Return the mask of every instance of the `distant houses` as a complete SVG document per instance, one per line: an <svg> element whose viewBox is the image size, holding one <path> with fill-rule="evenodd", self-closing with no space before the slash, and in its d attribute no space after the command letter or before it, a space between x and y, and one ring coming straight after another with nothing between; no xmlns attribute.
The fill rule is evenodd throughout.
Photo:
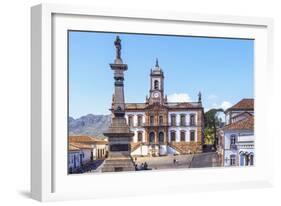
<svg viewBox="0 0 281 206"><path fill-rule="evenodd" d="M238 103L226 110L226 125L218 131L219 142L218 153L220 158L220 162L222 166L245 166L254 165L254 159L255 155L254 146L255 141L254 132L254 99L242 99Z"/></svg>
<svg viewBox="0 0 281 206"><path fill-rule="evenodd" d="M74 173L82 167L89 163L94 161L97 160L103 159L107 157L108 149L108 144L107 140L103 140L90 136L69 136L68 147L68 165L69 173Z"/></svg>

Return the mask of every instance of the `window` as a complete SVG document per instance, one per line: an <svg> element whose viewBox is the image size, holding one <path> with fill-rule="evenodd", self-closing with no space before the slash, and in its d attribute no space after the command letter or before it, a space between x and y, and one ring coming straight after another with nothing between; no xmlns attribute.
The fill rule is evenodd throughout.
<svg viewBox="0 0 281 206"><path fill-rule="evenodd" d="M230 145L235 145L236 143L236 135L231 135L230 140Z"/></svg>
<svg viewBox="0 0 281 206"><path fill-rule="evenodd" d="M159 137L158 142L160 143L164 143L164 133L163 132L159 132Z"/></svg>
<svg viewBox="0 0 281 206"><path fill-rule="evenodd" d="M180 134L180 141L185 141L185 131L181 131Z"/></svg>
<svg viewBox="0 0 281 206"><path fill-rule="evenodd" d="M237 149L237 144L236 146L237 139L236 135L231 135L230 140L230 149Z"/></svg>
<svg viewBox="0 0 281 206"><path fill-rule="evenodd" d="M128 124L131 128L133 125L133 116L128 116Z"/></svg>
<svg viewBox="0 0 281 206"><path fill-rule="evenodd" d="M138 132L138 142L142 142L143 137L142 132Z"/></svg>
<svg viewBox="0 0 281 206"><path fill-rule="evenodd" d="M142 115L138 115L137 121L137 125L140 126L142 126Z"/></svg>
<svg viewBox="0 0 281 206"><path fill-rule="evenodd" d="M149 143L153 143L151 144L155 143L155 136L154 132L150 132L149 137Z"/></svg>
<svg viewBox="0 0 281 206"><path fill-rule="evenodd" d="M186 126L186 119L184 114L181 114L180 117L180 125L182 126Z"/></svg>
<svg viewBox="0 0 281 206"><path fill-rule="evenodd" d="M192 114L190 116L190 126L194 126L195 124L195 116L196 115Z"/></svg>
<svg viewBox="0 0 281 206"><path fill-rule="evenodd" d="M230 165L232 166L236 165L236 157L233 153L231 156L230 154Z"/></svg>
<svg viewBox="0 0 281 206"><path fill-rule="evenodd" d="M159 125L163 125L163 116L159 116Z"/></svg>
<svg viewBox="0 0 281 206"><path fill-rule="evenodd" d="M171 131L170 135L171 137L171 142L176 141L176 132L175 131Z"/></svg>
<svg viewBox="0 0 281 206"><path fill-rule="evenodd" d="M154 83L154 89L158 89L157 90L159 89L159 84L158 80L155 80Z"/></svg>
<svg viewBox="0 0 281 206"><path fill-rule="evenodd" d="M176 126L176 116L177 115L173 114L171 116L171 126Z"/></svg>
<svg viewBox="0 0 281 206"><path fill-rule="evenodd" d="M150 125L154 125L154 116L150 116Z"/></svg>
<svg viewBox="0 0 281 206"><path fill-rule="evenodd" d="M190 141L195 141L195 132L196 131L192 130L190 132Z"/></svg>

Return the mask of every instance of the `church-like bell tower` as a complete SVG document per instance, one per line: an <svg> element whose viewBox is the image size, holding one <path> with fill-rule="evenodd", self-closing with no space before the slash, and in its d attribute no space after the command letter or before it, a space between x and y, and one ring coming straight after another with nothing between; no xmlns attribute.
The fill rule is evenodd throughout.
<svg viewBox="0 0 281 206"><path fill-rule="evenodd" d="M150 85L149 98L148 100L149 104L160 103L158 104L163 104L164 102L164 75L162 70L159 65L158 60L157 58L156 61L155 68L151 69L150 78Z"/></svg>

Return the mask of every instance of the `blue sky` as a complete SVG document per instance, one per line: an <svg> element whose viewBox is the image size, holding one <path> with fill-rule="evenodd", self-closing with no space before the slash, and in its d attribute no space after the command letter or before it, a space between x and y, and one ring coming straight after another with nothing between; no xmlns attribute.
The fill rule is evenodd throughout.
<svg viewBox="0 0 281 206"><path fill-rule="evenodd" d="M233 39L190 37L149 35L129 34L119 34L122 41L122 58L124 63L128 64L128 69L125 73L125 102L144 102L146 96L149 92L149 79L150 69L154 67L156 58L158 58L160 66L164 72L165 78L165 93L170 101L197 101L198 92L201 91L202 95L202 100L205 111L211 108L218 107L226 108L234 104L243 98L253 98L253 50L254 40ZM94 114L110 114L109 110L114 87L113 72L110 68L109 63L113 63L115 56L115 52L114 41L116 37L117 33L85 32L71 31L69 34L69 115L75 118L91 113Z"/></svg>

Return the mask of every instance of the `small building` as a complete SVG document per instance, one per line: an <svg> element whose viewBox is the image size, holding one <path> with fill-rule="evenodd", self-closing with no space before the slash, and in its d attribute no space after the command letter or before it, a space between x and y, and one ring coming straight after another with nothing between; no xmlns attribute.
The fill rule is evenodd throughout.
<svg viewBox="0 0 281 206"><path fill-rule="evenodd" d="M70 147L74 147L79 148L80 152L79 155L79 160L80 166L84 165L88 163L92 160L92 147L91 145L77 142L70 142Z"/></svg>
<svg viewBox="0 0 281 206"><path fill-rule="evenodd" d="M224 127L220 129L218 133L219 137L219 145L218 152L220 157L221 165L224 166L243 166L254 165L254 153L255 155L254 147L255 143L254 128L254 99L243 99L232 107L226 110L227 123Z"/></svg>
<svg viewBox="0 0 281 206"><path fill-rule="evenodd" d="M73 144L81 149L84 149L85 153L89 159L93 161L93 160L102 159L106 158L108 151L108 143L107 139L105 139L103 140L92 136L72 135L74 136L69 136L69 142ZM87 152L85 151L87 148ZM90 149L90 153L88 152Z"/></svg>

